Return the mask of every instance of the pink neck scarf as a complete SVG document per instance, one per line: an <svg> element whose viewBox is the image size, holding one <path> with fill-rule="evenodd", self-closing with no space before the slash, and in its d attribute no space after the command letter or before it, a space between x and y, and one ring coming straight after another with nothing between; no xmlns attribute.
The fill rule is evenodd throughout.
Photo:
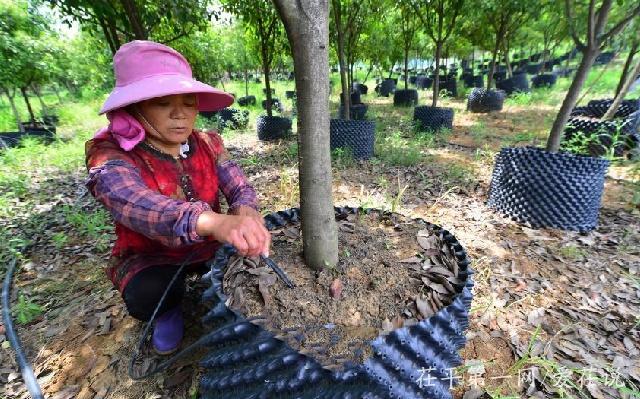
<svg viewBox="0 0 640 399"><path fill-rule="evenodd" d="M126 111L121 108L107 113L107 117L110 122L108 126L101 129L95 133L94 138L108 138L109 134L115 139L124 151L130 151L140 142L144 140L145 136L145 128L139 123L137 119L132 116Z"/></svg>

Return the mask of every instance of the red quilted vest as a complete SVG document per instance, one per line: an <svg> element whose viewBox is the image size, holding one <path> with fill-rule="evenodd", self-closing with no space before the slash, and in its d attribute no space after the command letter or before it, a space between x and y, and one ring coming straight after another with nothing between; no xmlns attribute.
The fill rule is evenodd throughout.
<svg viewBox="0 0 640 399"><path fill-rule="evenodd" d="M137 167L146 186L166 196L177 199L188 200L184 191L191 189L192 199L207 202L215 212L220 212L218 179L216 165L216 159L223 149L222 138L216 133L206 133L194 131L189 140L190 149L187 157L178 161L167 155L156 151L142 143L129 152L123 151L113 139L92 139L86 143L87 168L99 166L110 160L123 160ZM200 243L173 248L164 245L128 228L120 223L116 223L115 230L117 238L112 251L112 264L107 270L107 274L116 287L122 292L130 279L138 272L150 266L165 264L179 264L189 256L189 264L200 263L212 257L220 244L212 239ZM185 177L191 181L190 185L184 182Z"/></svg>

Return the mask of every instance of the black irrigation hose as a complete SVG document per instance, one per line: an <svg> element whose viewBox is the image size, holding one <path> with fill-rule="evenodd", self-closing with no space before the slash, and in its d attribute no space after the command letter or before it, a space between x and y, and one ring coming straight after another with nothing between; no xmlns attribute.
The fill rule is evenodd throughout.
<svg viewBox="0 0 640 399"><path fill-rule="evenodd" d="M14 257L8 266L3 285L2 294L2 309L3 323L6 331L6 335L10 343L16 354L16 358L24 381L31 396L35 399L44 399L43 395L32 368L31 364L29 363L23 350L21 342L14 329L10 309L10 293L13 276L17 262L17 257Z"/></svg>

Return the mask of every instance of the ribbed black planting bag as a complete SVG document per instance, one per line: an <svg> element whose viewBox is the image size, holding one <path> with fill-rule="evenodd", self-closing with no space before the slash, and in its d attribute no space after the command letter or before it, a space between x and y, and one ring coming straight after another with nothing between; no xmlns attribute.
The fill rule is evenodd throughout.
<svg viewBox="0 0 640 399"><path fill-rule="evenodd" d="M457 80L454 78L447 78L449 79L439 81L439 91L445 90L447 95L453 97L457 97L458 94L457 89Z"/></svg>
<svg viewBox="0 0 640 399"><path fill-rule="evenodd" d="M540 73L540 72L542 69L542 64L538 63L531 64L531 63L526 65L526 72L529 74L534 75Z"/></svg>
<svg viewBox="0 0 640 399"><path fill-rule="evenodd" d="M387 97L395 91L396 87L396 81L393 79L387 79L382 82L381 82L377 88L377 93L381 96Z"/></svg>
<svg viewBox="0 0 640 399"><path fill-rule="evenodd" d="M363 120L365 119L368 108L369 107L365 104L354 104L356 105L351 105L350 110L350 118L354 120ZM339 118L342 114L344 108L343 105L340 105L339 110Z"/></svg>
<svg viewBox="0 0 640 399"><path fill-rule="evenodd" d="M503 148L496 158L490 189L488 204L489 206L521 223L527 223L536 229L546 227L585 232L594 229L597 225L601 198L604 186L604 179L609 162L600 158L578 156L566 153L552 153L538 148L526 147Z"/></svg>
<svg viewBox="0 0 640 399"><path fill-rule="evenodd" d="M248 95L250 96L240 97L238 100L238 104L241 106L247 106L256 104L256 97L252 95Z"/></svg>
<svg viewBox="0 0 640 399"><path fill-rule="evenodd" d="M375 122L364 120L352 120L330 119L330 146L331 150L339 148L346 148L350 149L352 154L355 159L370 159L374 154L375 128Z"/></svg>
<svg viewBox="0 0 640 399"><path fill-rule="evenodd" d="M482 88L473 88L468 96L467 107L468 110L475 113L484 113L502 110L505 94L503 91L493 90L488 91Z"/></svg>
<svg viewBox="0 0 640 399"><path fill-rule="evenodd" d="M223 126L228 128L233 129L243 128L247 126L248 122L249 115L249 111L245 110L241 110L233 108L225 108L217 112L219 116L221 122Z"/></svg>
<svg viewBox="0 0 640 399"><path fill-rule="evenodd" d="M541 74L533 77L532 76L531 82L532 80L532 85L534 88L545 87L549 87L555 85L555 84L557 80L557 75L553 74Z"/></svg>
<svg viewBox="0 0 640 399"><path fill-rule="evenodd" d="M443 308L431 317L411 326L398 329L375 339L371 343L374 354L361 364L349 365L342 370L333 371L326 369L310 355L301 354L275 335L225 305L226 297L222 288L222 281L229 258L236 251L228 245L221 248L209 266L211 271L203 278L212 284L203 295L204 302L212 304L211 309L203 319L211 328L207 336L207 353L201 364L204 369L200 382L199 394L202 399L295 398L374 398L429 399L451 398L449 370L460 365L462 360L458 352L465 344L465 331L469 325L468 314L472 298L472 271L465 251L453 235L439 227L419 219L413 220L443 239L455 256L460 271L459 276L462 281L454 286L457 294L451 304ZM300 223L299 208L266 215L265 219L268 230ZM336 208L336 217L345 217L349 214L379 212L375 210L356 208Z"/></svg>
<svg viewBox="0 0 640 399"><path fill-rule="evenodd" d="M417 105L418 101L418 94L417 90L413 89L409 89L403 90L397 89L394 93L394 97L393 101L395 106L412 106Z"/></svg>
<svg viewBox="0 0 640 399"><path fill-rule="evenodd" d="M602 121L598 119L588 119L583 116L591 116L593 111L587 107L578 107L572 111L572 116L568 121L564 131L565 141L573 138L578 132L588 137L597 136L597 141L590 143L587 155L594 156L601 156L608 152L608 149L615 144L614 156L622 156L625 151L631 151L638 147L640 140L640 111L636 111L624 118L620 118L610 121ZM616 143L612 142L617 135L618 139Z"/></svg>
<svg viewBox="0 0 640 399"><path fill-rule="evenodd" d="M414 107L414 114L413 118L418 124L418 129L422 131L430 130L435 131L442 128L451 129L454 115L454 110L451 108L447 108L424 106Z"/></svg>
<svg viewBox="0 0 640 399"><path fill-rule="evenodd" d="M607 112L613 102L613 99L602 99L598 100L592 100L588 102L585 108L589 111L589 116L600 118ZM619 106L614 115L615 118L622 118L627 117L640 109L640 99L628 99L622 101Z"/></svg>
<svg viewBox="0 0 640 399"><path fill-rule="evenodd" d="M416 77L416 87L419 89L426 89L430 88L433 82L431 78L426 76L425 76L420 75Z"/></svg>
<svg viewBox="0 0 640 399"><path fill-rule="evenodd" d="M512 94L516 92L525 92L525 93L530 91L528 79L526 74L514 74L513 77L506 79L496 81L496 87L501 90L505 91L507 95Z"/></svg>
<svg viewBox="0 0 640 399"><path fill-rule="evenodd" d="M463 74L462 76L464 83L465 87L470 88L474 87L478 88L482 88L484 84L483 76L479 75Z"/></svg>
<svg viewBox="0 0 640 399"><path fill-rule="evenodd" d="M257 131L259 139L265 141L275 140L285 138L291 133L292 123L290 119L283 117L262 115L257 118L256 123Z"/></svg>

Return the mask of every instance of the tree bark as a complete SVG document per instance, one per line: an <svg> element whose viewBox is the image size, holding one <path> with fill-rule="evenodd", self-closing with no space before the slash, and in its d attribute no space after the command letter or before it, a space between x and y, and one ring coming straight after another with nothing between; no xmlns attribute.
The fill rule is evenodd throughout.
<svg viewBox="0 0 640 399"><path fill-rule="evenodd" d="M601 120L605 121L612 120L620 104L629 91L630 87L637 78L640 73L640 59L632 70L631 70L619 91L614 98L614 100L609 108Z"/></svg>
<svg viewBox="0 0 640 399"><path fill-rule="evenodd" d="M99 23L103 31L103 35L104 35L106 40L113 55L115 54L118 48L115 44L112 38L111 33L104 19L105 18L98 18Z"/></svg>
<svg viewBox="0 0 640 399"><path fill-rule="evenodd" d="M26 87L21 87L20 90L22 94L30 116L30 120L31 122L35 122L35 116L32 107L28 98Z"/></svg>
<svg viewBox="0 0 640 399"><path fill-rule="evenodd" d="M136 4L131 0L120 0L132 29L133 30L134 38L138 40L148 40L148 33L143 24L140 18Z"/></svg>
<svg viewBox="0 0 640 399"><path fill-rule="evenodd" d="M21 117L14 100L15 94L15 90L13 94L6 88L2 86L2 90L8 99L14 116L15 121L19 131L23 131L23 129L20 123L21 121Z"/></svg>
<svg viewBox="0 0 640 399"><path fill-rule="evenodd" d="M576 104L581 90L587 77L588 73L592 66L600 50L591 48L587 50L583 53L583 57L569 89L552 127L546 147L547 151L556 152L559 150L565 126L570 116L570 114Z"/></svg>
<svg viewBox="0 0 640 399"><path fill-rule="evenodd" d="M621 77L615 91L615 96L618 96L623 86L627 79L628 72L631 67L634 57L638 49L640 42L634 41L631 46L629 54L625 62L622 73Z"/></svg>
<svg viewBox="0 0 640 399"><path fill-rule="evenodd" d="M32 89L33 91L36 95L41 106L42 112L42 114L48 114L48 108L43 99L41 93L40 89L38 85L32 84Z"/></svg>
<svg viewBox="0 0 640 399"><path fill-rule="evenodd" d="M338 243L332 196L332 179L329 143L329 67L328 52L329 40L328 23L329 13L327 0L308 0L303 2L292 0L273 0L284 23L293 53L296 88L298 95L298 121L299 167L301 202L303 247L305 261L308 266L317 270L335 266L338 261Z"/></svg>
<svg viewBox="0 0 640 399"><path fill-rule="evenodd" d="M512 68L510 64L509 47L508 41L505 41L504 45L505 57L505 61L507 69L508 77L511 78L513 77L513 73Z"/></svg>
<svg viewBox="0 0 640 399"><path fill-rule="evenodd" d="M435 65L435 69L433 85L433 90L432 107L437 107L438 100L439 96L439 78L440 74L439 70L440 62L442 47L442 42L436 42Z"/></svg>
<svg viewBox="0 0 640 399"><path fill-rule="evenodd" d="M495 72L495 66L497 55L500 45L503 31L501 26L496 33L496 39L495 44L492 55L492 59L488 73L487 84L487 91L490 90L493 83L493 76Z"/></svg>
<svg viewBox="0 0 640 399"><path fill-rule="evenodd" d="M406 46L405 48L404 55L404 80L405 90L409 89L408 88L408 56L409 50Z"/></svg>

